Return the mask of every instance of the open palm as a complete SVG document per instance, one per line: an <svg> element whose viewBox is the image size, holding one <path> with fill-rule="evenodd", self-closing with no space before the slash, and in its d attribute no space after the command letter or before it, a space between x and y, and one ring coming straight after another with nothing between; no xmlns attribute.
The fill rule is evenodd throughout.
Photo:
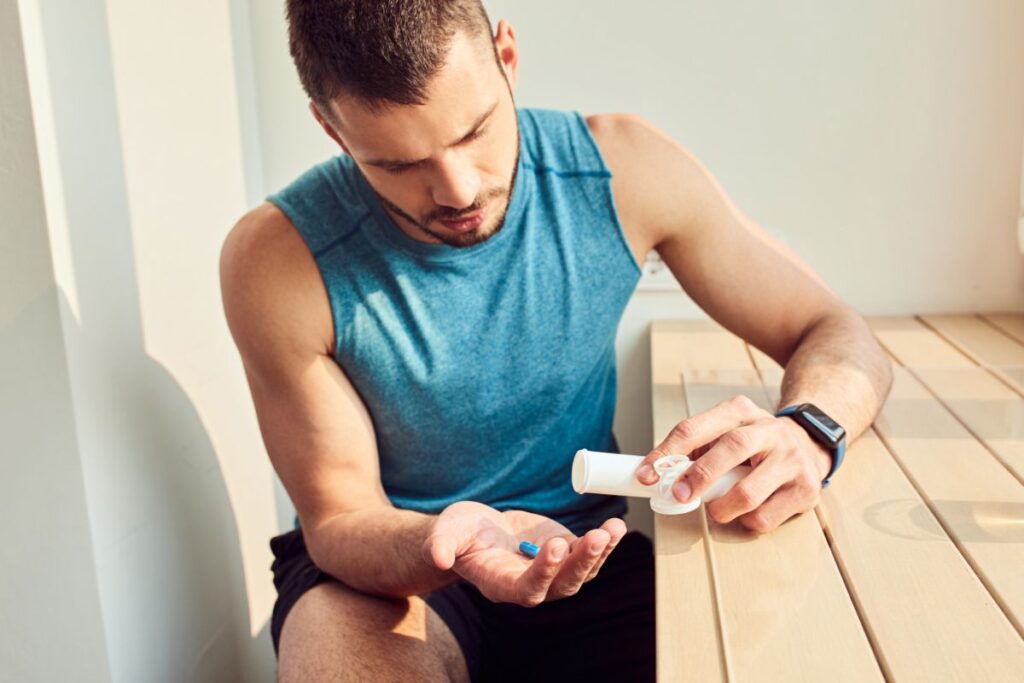
<svg viewBox="0 0 1024 683"><path fill-rule="evenodd" d="M545 516L520 510L499 511L481 503L462 501L451 505L442 512L423 548L424 558L443 569L451 569L477 587L484 596L495 602L511 602L527 606L575 594L583 583L594 576L627 529L621 519L613 518L579 538L563 525ZM521 541L528 541L540 547L536 558L531 559L517 551Z"/></svg>

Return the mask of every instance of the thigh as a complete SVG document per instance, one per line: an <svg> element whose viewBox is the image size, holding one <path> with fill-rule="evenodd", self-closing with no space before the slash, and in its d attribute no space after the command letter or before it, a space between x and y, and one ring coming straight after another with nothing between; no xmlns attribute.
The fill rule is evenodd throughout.
<svg viewBox="0 0 1024 683"><path fill-rule="evenodd" d="M407 680L468 681L468 675L459 645L442 619L419 597L389 599L372 596L353 590L336 581L321 582L303 594L289 612L284 622L279 643L278 670L279 681L384 681Z"/></svg>
<svg viewBox="0 0 1024 683"><path fill-rule="evenodd" d="M369 681L401 678L467 681L466 664L452 631L439 616L422 598L390 599L369 595L347 587L319 569L308 556L300 530L296 529L272 539L270 544L275 558L272 568L277 595L271 622L272 639L278 656L278 674L281 681Z"/></svg>
<svg viewBox="0 0 1024 683"><path fill-rule="evenodd" d="M477 593L486 627L482 659L483 680L491 681L529 680L533 683L545 681L594 680L650 682L655 680L654 559L651 541L637 532L630 532L623 539L595 578L584 585L576 595L530 608L489 603Z"/></svg>

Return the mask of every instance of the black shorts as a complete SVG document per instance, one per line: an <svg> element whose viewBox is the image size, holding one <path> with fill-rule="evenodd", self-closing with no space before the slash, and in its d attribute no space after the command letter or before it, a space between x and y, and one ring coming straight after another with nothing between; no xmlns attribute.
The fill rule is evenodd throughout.
<svg viewBox="0 0 1024 683"><path fill-rule="evenodd" d="M462 649L472 681L564 681L568 680L655 681L654 560L651 541L637 531L627 532L595 578L583 585L577 594L530 608L487 600L471 583L461 581L422 597L450 628ZM299 528L273 538L270 543L275 558L272 569L278 594L271 620L271 634L276 654L283 624L288 612L303 593L320 583L337 580L317 568L309 557Z"/></svg>

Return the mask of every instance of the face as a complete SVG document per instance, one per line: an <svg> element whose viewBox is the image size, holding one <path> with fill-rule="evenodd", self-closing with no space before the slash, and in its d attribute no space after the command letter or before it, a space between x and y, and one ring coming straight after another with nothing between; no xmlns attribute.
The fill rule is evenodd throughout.
<svg viewBox="0 0 1024 683"><path fill-rule="evenodd" d="M511 91L515 82L517 55L514 35L506 22L501 21L495 39L502 68L497 65L487 36L470 38L461 33L454 35L446 63L429 84L425 105L394 106L374 112L354 98L339 98L332 103L331 115L325 118L311 104L312 111L327 133L354 159L395 224L419 241L465 247L483 242L501 230L514 184L519 152L518 128Z"/></svg>

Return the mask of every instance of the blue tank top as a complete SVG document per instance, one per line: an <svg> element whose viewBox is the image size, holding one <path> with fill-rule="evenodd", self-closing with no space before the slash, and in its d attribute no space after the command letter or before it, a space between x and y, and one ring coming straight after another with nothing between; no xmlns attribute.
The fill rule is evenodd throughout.
<svg viewBox="0 0 1024 683"><path fill-rule="evenodd" d="M537 109L517 109L520 139L519 166L503 229L484 242L464 248L415 240L393 223L352 158L342 154L316 165L269 199L289 217L313 254L328 293L336 338L334 357L364 401L374 424L383 488L394 506L434 514L455 501L474 500L501 510L522 509L547 515L579 534L627 510L624 497L576 494L571 485L571 462L578 448L617 452L612 426L616 396L615 336L621 315L640 277L640 268L630 251L613 202L608 169L581 114Z"/></svg>

